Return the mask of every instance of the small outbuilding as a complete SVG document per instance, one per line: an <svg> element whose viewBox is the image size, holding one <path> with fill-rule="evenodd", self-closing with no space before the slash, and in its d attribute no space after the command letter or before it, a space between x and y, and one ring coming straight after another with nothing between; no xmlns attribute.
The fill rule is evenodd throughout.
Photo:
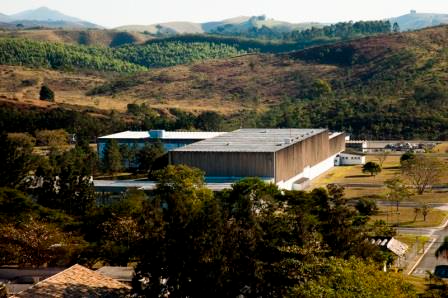
<svg viewBox="0 0 448 298"><path fill-rule="evenodd" d="M337 166L360 165L364 165L366 162L366 157L364 154L351 151L344 151L337 155L336 156L334 162L336 167Z"/></svg>

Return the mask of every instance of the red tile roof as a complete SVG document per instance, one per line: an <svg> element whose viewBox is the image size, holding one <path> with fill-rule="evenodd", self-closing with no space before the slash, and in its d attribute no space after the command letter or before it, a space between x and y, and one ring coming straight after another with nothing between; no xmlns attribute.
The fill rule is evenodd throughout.
<svg viewBox="0 0 448 298"><path fill-rule="evenodd" d="M131 287L116 280L89 269L80 265L75 265L57 274L34 285L26 290L14 295L13 297L22 298L67 297L123 297L130 293Z"/></svg>

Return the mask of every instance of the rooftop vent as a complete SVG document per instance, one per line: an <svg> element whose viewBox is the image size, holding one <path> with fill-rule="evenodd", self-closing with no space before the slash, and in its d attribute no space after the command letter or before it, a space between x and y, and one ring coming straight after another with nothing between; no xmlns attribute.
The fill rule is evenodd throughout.
<svg viewBox="0 0 448 298"><path fill-rule="evenodd" d="M284 138L284 143L287 144L291 144L293 141L294 140L290 138L286 138L285 140Z"/></svg>
<svg viewBox="0 0 448 298"><path fill-rule="evenodd" d="M165 130L150 130L150 132L149 133L151 138L154 138L161 139L165 137Z"/></svg>

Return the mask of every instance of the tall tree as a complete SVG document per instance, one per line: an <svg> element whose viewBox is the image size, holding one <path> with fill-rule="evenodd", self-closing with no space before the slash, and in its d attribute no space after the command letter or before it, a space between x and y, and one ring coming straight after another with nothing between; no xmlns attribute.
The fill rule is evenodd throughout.
<svg viewBox="0 0 448 298"><path fill-rule="evenodd" d="M123 169L123 164L122 157L118 143L116 140L110 140L106 145L106 146L104 150L104 157L102 161L103 169L106 172L113 174L119 172Z"/></svg>
<svg viewBox="0 0 448 298"><path fill-rule="evenodd" d="M50 165L41 168L36 172L39 182L38 186L31 190L37 197L38 203L50 208L63 210L69 214L78 215L83 215L93 207L95 202L95 196L92 178L93 172L92 168L96 160L93 157L93 152L85 152L82 148L78 146L71 150L66 152L57 152L50 156Z"/></svg>
<svg viewBox="0 0 448 298"><path fill-rule="evenodd" d="M159 140L153 143L148 143L140 150L136 154L136 160L138 164L139 171L145 172L151 174L154 165L157 159L161 158L165 154L165 150L163 145Z"/></svg>
<svg viewBox="0 0 448 298"><path fill-rule="evenodd" d="M26 134L2 134L0 137L0 185L14 187L18 186L23 180L26 177L30 174L30 171L34 169L38 157L33 155L32 152L35 142L34 138Z"/></svg>
<svg viewBox="0 0 448 298"><path fill-rule="evenodd" d="M219 248L221 229L222 225L219 207L211 191L204 187L203 175L201 171L183 166L170 166L156 173L157 185L154 195L144 213L144 220L142 224L146 235L140 246L141 260L136 269L137 276L135 288L142 294L151 297L160 297L168 294L174 297L210 297L219 295L216 279L220 272L219 263L220 259ZM146 283L138 283L142 279L148 278Z"/></svg>
<svg viewBox="0 0 448 298"><path fill-rule="evenodd" d="M377 157L380 168L383 168L383 165L386 160L390 154L390 152L388 151L384 151L380 153Z"/></svg>
<svg viewBox="0 0 448 298"><path fill-rule="evenodd" d="M411 159L406 160L402 164L402 171L403 173L416 190L418 194L423 194L427 189L431 187L435 184L439 182L442 175L446 170L446 165L436 158L423 155L420 154Z"/></svg>
<svg viewBox="0 0 448 298"><path fill-rule="evenodd" d="M396 177L396 178L389 179L385 181L385 185L387 189L387 194L386 196L388 200L396 202L396 210L398 213L399 209L399 203L404 200L409 198L411 196L411 192L410 191L404 182L400 179Z"/></svg>

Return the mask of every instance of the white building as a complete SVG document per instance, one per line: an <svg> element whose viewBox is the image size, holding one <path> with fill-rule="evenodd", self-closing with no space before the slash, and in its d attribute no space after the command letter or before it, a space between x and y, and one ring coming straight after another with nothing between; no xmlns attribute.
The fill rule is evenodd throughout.
<svg viewBox="0 0 448 298"><path fill-rule="evenodd" d="M177 131L153 130L148 131L126 131L97 138L97 149L100 160L104 157L104 151L106 146L111 140L115 140L120 145L125 145L138 150L143 148L146 144L160 141L163 145L166 151L168 151L188 145L193 143L222 135L225 132L199 132Z"/></svg>
<svg viewBox="0 0 448 298"><path fill-rule="evenodd" d="M363 165L366 163L366 159L365 155L359 153L351 152L341 152L340 154L336 155L336 157L334 161L335 166L339 166L358 165Z"/></svg>

